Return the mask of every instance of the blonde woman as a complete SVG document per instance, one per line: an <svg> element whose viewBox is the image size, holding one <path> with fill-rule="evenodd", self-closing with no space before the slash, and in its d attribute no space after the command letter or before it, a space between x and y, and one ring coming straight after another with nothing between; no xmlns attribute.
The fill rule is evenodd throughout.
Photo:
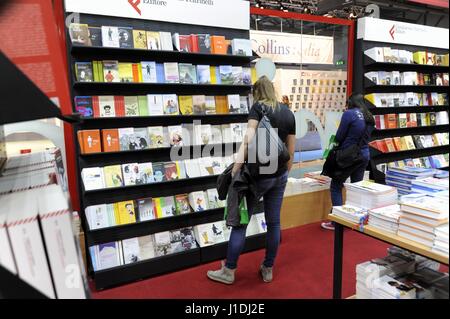
<svg viewBox="0 0 450 319"><path fill-rule="evenodd" d="M263 109L268 117L274 129L276 129L280 138L286 145L290 154L290 159L288 163L278 166L273 174L261 174L255 177L258 195L264 197L264 208L267 227L266 256L259 269L261 275L264 282L271 282L273 278L273 268L280 241L280 212L289 172L292 166L295 147L295 118L287 105L278 103L273 84L265 75L255 83L253 90L254 104L249 112L247 132L239 150L237 158L232 171L232 176L238 173L247 159L248 145L254 136L260 120L263 116ZM245 243L246 226L239 226L232 229L228 247L226 261L222 263L221 269L214 271L208 271L207 276L212 280L227 284L233 284L238 260Z"/></svg>

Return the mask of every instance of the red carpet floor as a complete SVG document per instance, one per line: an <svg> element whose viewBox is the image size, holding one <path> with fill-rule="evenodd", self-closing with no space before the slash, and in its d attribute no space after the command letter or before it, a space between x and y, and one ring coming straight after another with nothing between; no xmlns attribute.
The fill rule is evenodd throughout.
<svg viewBox="0 0 450 319"><path fill-rule="evenodd" d="M282 242L274 270L274 282L267 284L262 282L257 271L264 254L263 250L244 254L240 258L234 286L228 286L210 281L206 276L206 270L219 268L219 262L214 262L185 270L98 292L93 291L93 297L98 299L127 298L134 298L193 299L225 299L229 298L238 299L280 298L287 299L295 299L312 298L317 299L332 298L333 242L333 232L322 230L319 224L308 225L283 231ZM346 230L344 237L344 252L343 297L347 297L355 294L355 265L372 258L385 256L388 245L353 231Z"/></svg>

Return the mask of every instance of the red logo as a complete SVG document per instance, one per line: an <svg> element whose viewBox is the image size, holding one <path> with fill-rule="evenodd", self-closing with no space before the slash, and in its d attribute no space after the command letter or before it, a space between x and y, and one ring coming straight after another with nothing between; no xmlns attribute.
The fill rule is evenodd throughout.
<svg viewBox="0 0 450 319"><path fill-rule="evenodd" d="M129 4L137 11L139 15L141 15L141 11L139 7L139 6L141 2L141 0L128 0Z"/></svg>
<svg viewBox="0 0 450 319"><path fill-rule="evenodd" d="M395 40L394 36L395 32L395 26L394 24L390 30L389 29L389 34L390 34L393 40Z"/></svg>

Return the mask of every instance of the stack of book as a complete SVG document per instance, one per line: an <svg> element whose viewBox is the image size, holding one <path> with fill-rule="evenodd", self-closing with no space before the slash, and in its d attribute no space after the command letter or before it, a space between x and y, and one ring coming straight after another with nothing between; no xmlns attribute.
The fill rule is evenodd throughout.
<svg viewBox="0 0 450 319"><path fill-rule="evenodd" d="M386 184L397 188L400 195L411 194L412 182L419 178L425 178L434 176L435 170L433 169L429 169L414 167L405 166L401 168L399 167L389 167L386 174Z"/></svg>
<svg viewBox="0 0 450 319"><path fill-rule="evenodd" d="M377 170L386 174L389 168L402 168L407 167L428 168L432 168L437 169L449 166L449 154L447 153L445 154L440 154L427 157L413 158L409 158L393 162L377 164Z"/></svg>
<svg viewBox="0 0 450 319"><path fill-rule="evenodd" d="M413 194L409 195L401 196L401 209L403 213L400 219L398 234L400 236L421 244L431 249L434 245L436 236L435 231L440 226L444 228L446 224L448 228L449 206L449 201L448 197L441 197L418 194Z"/></svg>
<svg viewBox="0 0 450 319"><path fill-rule="evenodd" d="M390 186L379 184L373 182L367 181L363 181L356 183L345 183L346 193L347 198L346 201L346 205L350 205L363 208L367 210L380 207L396 204L398 199L398 193L396 188Z"/></svg>
<svg viewBox="0 0 450 319"><path fill-rule="evenodd" d="M442 254L449 255L449 224L447 223L440 226L436 227L434 231L435 237L434 244L432 250Z"/></svg>
<svg viewBox="0 0 450 319"><path fill-rule="evenodd" d="M411 193L421 193L431 195L440 192L449 190L449 178L442 178L429 177L417 179L412 181L411 186Z"/></svg>
<svg viewBox="0 0 450 319"><path fill-rule="evenodd" d="M329 189L329 184L324 183L316 179L305 177L303 178L290 178L289 177L284 196L290 196L299 194L319 191Z"/></svg>
<svg viewBox="0 0 450 319"><path fill-rule="evenodd" d="M336 216L352 222L355 223L360 224L364 224L366 220L367 220L368 214L367 210L354 206L347 204L346 205L340 206L334 206L332 210L332 214Z"/></svg>
<svg viewBox="0 0 450 319"><path fill-rule="evenodd" d="M444 105L448 104L448 93L439 93L435 92L427 93L405 92L407 93L372 93L365 95L365 99L366 99L376 107L391 107L414 106L421 106Z"/></svg>
<svg viewBox="0 0 450 319"><path fill-rule="evenodd" d="M399 225L399 220L402 213L398 204L388 206L369 210L369 218L368 225L386 232L394 234L397 234Z"/></svg>

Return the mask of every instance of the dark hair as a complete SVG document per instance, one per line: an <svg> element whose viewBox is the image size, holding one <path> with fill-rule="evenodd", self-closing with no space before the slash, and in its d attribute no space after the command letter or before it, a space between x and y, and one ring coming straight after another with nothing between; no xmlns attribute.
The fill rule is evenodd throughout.
<svg viewBox="0 0 450 319"><path fill-rule="evenodd" d="M365 102L364 96L362 94L358 93L354 93L349 97L348 102L348 109L357 108L363 113L363 115L366 123L370 125L375 125L375 120L372 114L369 110Z"/></svg>

